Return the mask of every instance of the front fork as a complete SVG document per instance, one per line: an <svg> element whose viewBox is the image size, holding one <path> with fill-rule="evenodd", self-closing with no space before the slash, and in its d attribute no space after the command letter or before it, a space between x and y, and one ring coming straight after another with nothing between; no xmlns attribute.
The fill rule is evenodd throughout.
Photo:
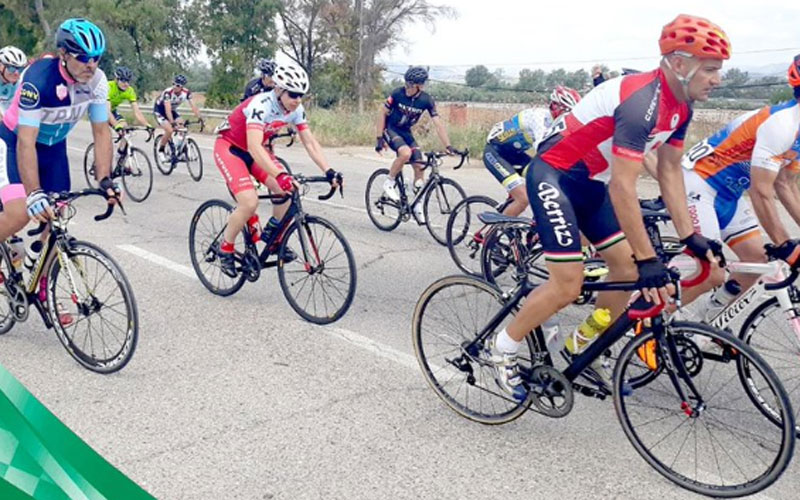
<svg viewBox="0 0 800 500"><path fill-rule="evenodd" d="M666 334L666 330L662 316L655 316L652 325L654 338L662 353L662 359L665 364L665 369L681 401L681 409L688 417L697 418L704 410L706 405L695 385L678 351L674 337ZM688 389L688 395L681 381ZM693 405L690 401L695 401Z"/></svg>

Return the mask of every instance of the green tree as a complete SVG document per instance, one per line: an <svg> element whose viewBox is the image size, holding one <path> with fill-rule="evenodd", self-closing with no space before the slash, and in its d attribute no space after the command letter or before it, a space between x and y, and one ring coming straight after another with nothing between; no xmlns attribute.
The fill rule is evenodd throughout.
<svg viewBox="0 0 800 500"><path fill-rule="evenodd" d="M590 75L584 69L580 69L567 74L563 84L579 91L582 91L588 88L591 82Z"/></svg>
<svg viewBox="0 0 800 500"><path fill-rule="evenodd" d="M547 75L546 80L546 86L549 91L557 85L564 85L567 80L567 72L563 68L559 68L552 71Z"/></svg>
<svg viewBox="0 0 800 500"><path fill-rule="evenodd" d="M533 70L527 69L522 69L519 74L519 79L515 87L522 90L533 90L540 91L544 89L546 80L546 73L540 69Z"/></svg>
<svg viewBox="0 0 800 500"><path fill-rule="evenodd" d="M198 0L195 5L199 12L200 35L212 60L212 80L209 87L207 99L211 105L225 104L229 105L237 102L258 58L273 56L277 34L276 19L281 5L278 0Z"/></svg>
<svg viewBox="0 0 800 500"><path fill-rule="evenodd" d="M478 87L485 86L491 80L492 76L487 67L482 65L478 65L467 70L465 76L465 83L471 87Z"/></svg>

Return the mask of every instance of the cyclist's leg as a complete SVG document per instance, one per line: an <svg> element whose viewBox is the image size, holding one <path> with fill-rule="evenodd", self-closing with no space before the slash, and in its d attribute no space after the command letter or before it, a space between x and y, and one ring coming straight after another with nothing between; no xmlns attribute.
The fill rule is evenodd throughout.
<svg viewBox="0 0 800 500"><path fill-rule="evenodd" d="M503 210L503 214L513 216L517 216L523 212L529 203L527 193L525 186L524 171L521 176L517 171L516 164L520 162L518 153L513 159L505 157L510 155L490 142L485 145L483 157L484 164L489 172L500 182L514 200ZM527 161L520 164L527 164L530 159L523 153Z"/></svg>
<svg viewBox="0 0 800 500"><path fill-rule="evenodd" d="M708 238L721 240L721 232L717 210L727 210L716 203L717 195L716 191L696 173L692 171L684 170L684 181L686 188L689 213L695 231ZM691 288L683 288L681 294L682 304L685 306L693 302L696 298L714 288L723 284L725 277L725 271L716 266L712 266L712 272L707 280Z"/></svg>
<svg viewBox="0 0 800 500"><path fill-rule="evenodd" d="M414 171L414 179L413 186L415 191L422 187L424 180L424 161L422 153L414 137L410 132L404 135L404 140L411 150L410 160L412 163L412 167Z"/></svg>
<svg viewBox="0 0 800 500"><path fill-rule="evenodd" d="M163 152L167 144L172 137L173 129L169 121L163 115L158 112L155 113L156 120L159 125L164 131L161 141L159 145L159 151Z"/></svg>
<svg viewBox="0 0 800 500"><path fill-rule="evenodd" d="M385 137L390 148L398 155L390 167L389 176L393 181L406 163L410 160L413 152L410 146L405 141L402 135L390 128L387 128L384 132Z"/></svg>
<svg viewBox="0 0 800 500"><path fill-rule="evenodd" d="M258 197L252 183L246 162L232 150L232 146L227 140L217 137L214 148L214 156L215 164L222 174L225 181L237 201L237 206L230 216L223 236L225 240L221 245L223 251L231 251L236 238L248 220L256 211L258 204Z"/></svg>
<svg viewBox="0 0 800 500"><path fill-rule="evenodd" d="M739 198L734 215L730 221L721 228L721 235L723 240L742 262L754 262L763 263L768 262L764 247L764 242L757 219L749 202L743 198ZM741 286L742 290L746 290L759 279L759 274L736 273L731 275Z"/></svg>
<svg viewBox="0 0 800 500"><path fill-rule="evenodd" d="M1 125L3 132L0 136L0 199L4 207L0 213L0 242L5 240L23 228L29 221L26 204L26 193L17 172L15 138L5 137L12 134Z"/></svg>
<svg viewBox="0 0 800 500"><path fill-rule="evenodd" d="M535 289L527 298L522 308L507 328L508 337L517 342L521 342L530 331L541 324L555 313L575 300L580 293L583 280L583 261L577 216L572 201L567 193L574 182L562 172L552 167L539 159L533 159L527 175L526 184L528 188L528 194L537 224L549 277L547 281Z"/></svg>

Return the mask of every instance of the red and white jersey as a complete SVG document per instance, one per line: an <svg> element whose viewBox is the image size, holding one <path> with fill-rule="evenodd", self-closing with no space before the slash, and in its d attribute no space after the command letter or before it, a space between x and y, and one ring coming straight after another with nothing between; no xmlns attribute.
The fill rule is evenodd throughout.
<svg viewBox="0 0 800 500"><path fill-rule="evenodd" d="M687 103L678 101L670 90L663 73L659 68L651 72L629 75L607 81L590 91L570 112L563 115L553 124L538 149L538 156L553 167L563 170L576 169L588 171L589 177L608 183L611 174L610 167L613 155L641 162L645 154L665 143L681 148L693 112Z"/></svg>
<svg viewBox="0 0 800 500"><path fill-rule="evenodd" d="M294 112L287 113L280 103L278 98L274 91L269 91L252 96L239 104L228 117L224 123L217 128L217 132L224 138L241 149L247 151L247 130L257 129L263 133L262 143L265 142L282 128L290 124L294 126L299 132L308 128L306 114L301 103Z"/></svg>
<svg viewBox="0 0 800 500"><path fill-rule="evenodd" d="M169 101L171 105L171 110L174 111L184 102L192 99L192 94L190 90L185 87L176 92L174 87L171 86L161 92L154 102L154 111L163 114L165 111L164 103Z"/></svg>

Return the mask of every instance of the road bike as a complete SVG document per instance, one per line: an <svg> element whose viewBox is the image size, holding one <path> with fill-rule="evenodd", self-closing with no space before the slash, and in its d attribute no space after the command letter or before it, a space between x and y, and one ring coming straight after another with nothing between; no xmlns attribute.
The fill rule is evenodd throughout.
<svg viewBox="0 0 800 500"><path fill-rule="evenodd" d="M187 120L181 125L175 127L171 138L165 147L165 161L161 161L159 157L159 148L162 142L163 132L156 135L153 145L153 153L156 165L160 172L165 175L170 175L179 163L185 163L192 179L199 182L203 174L203 161L199 146L193 138L189 137L189 127L198 122L200 126L199 132L203 132L205 125L204 120L200 119L195 121Z"/></svg>
<svg viewBox="0 0 800 500"><path fill-rule="evenodd" d="M153 181L153 170L149 159L144 151L130 144L133 133L138 130L146 130L149 135L145 142L152 141L154 132L151 127L129 127L121 129L114 141L116 146L110 176L112 180L120 178L122 186L130 199L137 202L143 202L151 193ZM92 188L99 188L95 171L94 142L88 145L84 155L84 174L88 186Z"/></svg>

